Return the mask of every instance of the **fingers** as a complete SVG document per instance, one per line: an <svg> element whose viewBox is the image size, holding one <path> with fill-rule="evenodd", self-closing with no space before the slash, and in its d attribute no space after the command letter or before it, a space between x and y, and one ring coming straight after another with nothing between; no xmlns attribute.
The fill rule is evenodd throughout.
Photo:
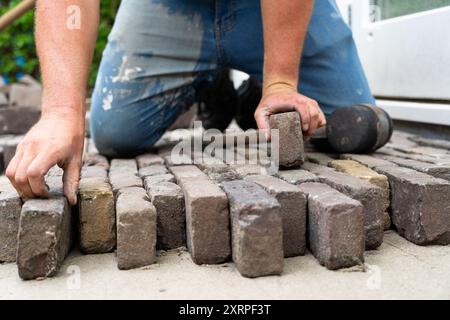
<svg viewBox="0 0 450 320"><path fill-rule="evenodd" d="M57 163L57 159L46 153L39 153L37 156L35 151L30 147L18 147L16 154L9 165L6 174L7 176L22 198L27 199L37 197L48 197L48 190L45 181L45 175L52 166Z"/></svg>
<svg viewBox="0 0 450 320"><path fill-rule="evenodd" d="M19 164L18 164L14 179L16 184L19 189L22 196L27 199L35 197L39 195L34 194L31 187L29 183L27 171L29 166L34 159L34 155L31 151L24 150L24 152Z"/></svg>
<svg viewBox="0 0 450 320"><path fill-rule="evenodd" d="M64 193L68 200L71 205L75 205L77 202L77 197L76 193L78 188L78 184L80 175L81 160L73 159L64 166L64 174L63 178L64 188Z"/></svg>
<svg viewBox="0 0 450 320"><path fill-rule="evenodd" d="M17 169L18 166L22 158L22 153L21 151L18 147L15 155L11 160L6 170L5 174L8 178L17 191L22 196L21 192L18 186L15 181L15 177Z"/></svg>
<svg viewBox="0 0 450 320"><path fill-rule="evenodd" d="M320 116L322 113L319 106L316 101L312 100L308 103L308 108L310 116L310 121L309 128L306 132L306 137L309 137L313 135L315 131L320 125Z"/></svg>
<svg viewBox="0 0 450 320"><path fill-rule="evenodd" d="M28 179L31 188L34 194L41 197L48 197L48 189L45 180L45 176L48 171L58 162L58 159L54 156L43 153L41 153L35 157L35 158L29 166L27 171Z"/></svg>

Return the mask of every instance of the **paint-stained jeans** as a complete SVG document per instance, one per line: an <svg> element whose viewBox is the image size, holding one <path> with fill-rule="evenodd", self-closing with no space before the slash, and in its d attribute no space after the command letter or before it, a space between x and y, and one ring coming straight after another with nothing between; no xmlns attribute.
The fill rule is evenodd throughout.
<svg viewBox="0 0 450 320"><path fill-rule="evenodd" d="M153 145L180 114L195 101L198 89L212 82L218 69L231 68L243 71L257 78L262 79L263 53L263 41L260 0L122 0L121 5L102 60L93 97L91 113L91 131L97 147L101 153L113 157L130 157L143 152ZM306 38L302 60L299 92L318 101L324 113L330 114L334 109L359 103L375 103L360 63L351 32L342 19L334 0L316 0L313 15Z"/></svg>

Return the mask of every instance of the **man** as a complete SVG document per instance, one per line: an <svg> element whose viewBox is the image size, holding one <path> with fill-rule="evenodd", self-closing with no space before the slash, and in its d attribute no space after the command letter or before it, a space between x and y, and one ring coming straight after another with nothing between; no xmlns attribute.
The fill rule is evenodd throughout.
<svg viewBox="0 0 450 320"><path fill-rule="evenodd" d="M325 125L325 114L329 114L336 108L362 103L374 103L349 29L342 19L334 0L190 0L122 0L101 64L93 97L91 115L91 131L97 147L101 153L113 157L130 157L145 151L158 139L184 109L192 103L202 88L214 82L221 69L230 68L241 70L262 82L262 98L254 114L257 125L262 131L267 129L270 114L295 110L301 114L303 132L309 137L319 127ZM83 147L84 121L87 75L93 52L99 20L99 0L38 0L36 11L36 42L41 65L44 91L41 119L24 138L7 170L7 175L24 198L48 196L43 175L56 163L64 169L64 192L71 204L75 203ZM66 27L68 5L79 6L81 14L81 28L73 30Z"/></svg>

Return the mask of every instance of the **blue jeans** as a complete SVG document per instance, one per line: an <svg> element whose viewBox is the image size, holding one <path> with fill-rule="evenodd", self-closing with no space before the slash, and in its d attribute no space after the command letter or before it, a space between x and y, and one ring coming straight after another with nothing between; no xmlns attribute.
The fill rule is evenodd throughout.
<svg viewBox="0 0 450 320"><path fill-rule="evenodd" d="M212 82L219 69L231 68L243 71L261 80L263 61L263 41L260 0L122 0L100 67L93 96L91 111L91 132L99 152L111 157L132 157L149 149L185 109L195 101L198 88ZM358 57L351 31L342 19L334 0L316 0L312 18L305 41L299 85L299 92L317 101L327 116L337 108L360 103L375 103Z"/></svg>

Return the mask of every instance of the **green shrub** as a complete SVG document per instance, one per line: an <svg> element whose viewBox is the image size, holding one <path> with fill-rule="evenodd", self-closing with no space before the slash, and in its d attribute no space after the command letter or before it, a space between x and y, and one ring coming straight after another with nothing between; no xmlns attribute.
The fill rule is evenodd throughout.
<svg viewBox="0 0 450 320"><path fill-rule="evenodd" d="M34 41L33 28L34 30L34 14L31 10L6 29L0 32L0 75L9 82L14 82L25 73L30 74L36 78L39 78L39 68ZM94 55L93 64L89 76L89 87L92 88L95 83L95 80L102 53L107 41L107 37L112 27L117 9L121 0L108 0L106 1L101 1L101 13L99 33ZM0 0L0 15L1 15L19 3L21 0Z"/></svg>

